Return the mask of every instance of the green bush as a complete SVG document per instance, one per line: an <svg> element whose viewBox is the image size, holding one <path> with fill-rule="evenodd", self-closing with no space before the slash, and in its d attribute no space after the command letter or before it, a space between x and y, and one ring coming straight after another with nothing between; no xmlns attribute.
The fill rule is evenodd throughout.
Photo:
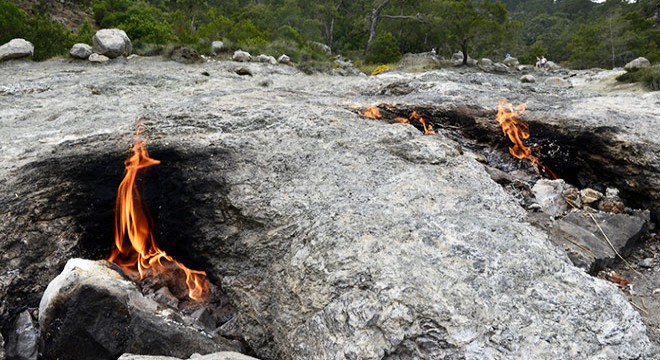
<svg viewBox="0 0 660 360"><path fill-rule="evenodd" d="M18 6L6 0L0 0L0 45L6 43L14 38L23 37L25 33L27 16Z"/></svg>
<svg viewBox="0 0 660 360"><path fill-rule="evenodd" d="M118 28L124 30L133 43L139 46L140 43L155 44L165 44L175 39L173 28L165 18L163 13L159 9L144 1L122 0L101 0L93 5L94 17L101 28Z"/></svg>
<svg viewBox="0 0 660 360"><path fill-rule="evenodd" d="M650 67L642 68L637 70L629 71L617 77L617 81L631 83L635 82L639 82L643 84L648 88L654 91L660 90L660 65L654 65Z"/></svg>
<svg viewBox="0 0 660 360"><path fill-rule="evenodd" d="M380 32L373 41L370 49L365 59L369 63L375 64L376 63L381 63L379 64L396 62L401 58L401 54L399 48L396 38L389 32Z"/></svg>

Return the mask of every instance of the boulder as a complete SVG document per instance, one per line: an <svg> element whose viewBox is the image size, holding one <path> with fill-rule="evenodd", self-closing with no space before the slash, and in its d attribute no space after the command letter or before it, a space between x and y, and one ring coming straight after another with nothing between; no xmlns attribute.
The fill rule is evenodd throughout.
<svg viewBox="0 0 660 360"><path fill-rule="evenodd" d="M290 57L285 54L283 54L277 59L278 63L285 64L291 64L291 60Z"/></svg>
<svg viewBox="0 0 660 360"><path fill-rule="evenodd" d="M170 309L167 313L153 300L143 296L133 282L126 280L108 261L96 261L77 259L70 259L62 272L47 287L39 305L39 324L44 344L44 358L74 358L115 359L123 353L134 352L143 354L188 357L194 353L205 353L221 351L240 351L241 345L217 336L212 336L184 324L181 320L184 316Z"/></svg>
<svg viewBox="0 0 660 360"><path fill-rule="evenodd" d="M517 58L513 57L509 57L505 59L501 62L511 68L514 68L518 66L519 64L519 62Z"/></svg>
<svg viewBox="0 0 660 360"><path fill-rule="evenodd" d="M72 47L69 52L72 57L80 59L88 59L89 57L93 52L92 48L90 45L83 43L77 43L72 46Z"/></svg>
<svg viewBox="0 0 660 360"><path fill-rule="evenodd" d="M234 352L218 352L205 355L194 354L187 360L259 360L257 359L240 353ZM117 360L180 360L179 358L160 356L141 355L129 354L124 354Z"/></svg>
<svg viewBox="0 0 660 360"><path fill-rule="evenodd" d="M503 73L507 73L509 72L509 68L505 65L501 63L495 63L493 66L493 70L496 72Z"/></svg>
<svg viewBox="0 0 660 360"><path fill-rule="evenodd" d="M493 65L493 61L491 59L487 58L483 58L479 60L479 65L486 66L491 66Z"/></svg>
<svg viewBox="0 0 660 360"><path fill-rule="evenodd" d="M459 51L453 54L451 60L454 62L462 62L464 57L464 56L463 52Z"/></svg>
<svg viewBox="0 0 660 360"><path fill-rule="evenodd" d="M263 54L261 54L255 59L259 62L265 63L269 63L273 65L275 65L278 63L276 59L272 56Z"/></svg>
<svg viewBox="0 0 660 360"><path fill-rule="evenodd" d="M561 68L561 66L556 63L552 61L547 61L544 66L544 69L551 70L560 70Z"/></svg>
<svg viewBox="0 0 660 360"><path fill-rule="evenodd" d="M536 78L532 75L531 74L527 74L522 76L521 75L520 81L523 83L532 83L536 82Z"/></svg>
<svg viewBox="0 0 660 360"><path fill-rule="evenodd" d="M20 38L16 38L0 46L0 61L23 58L28 57L32 57L34 52L34 47L31 42Z"/></svg>
<svg viewBox="0 0 660 360"><path fill-rule="evenodd" d="M557 217L566 212L570 208L563 196L564 192L569 189L564 180L560 179L555 180L541 179L536 182L532 189L532 193L534 194L536 201L540 206L542 211L550 216Z"/></svg>
<svg viewBox="0 0 660 360"><path fill-rule="evenodd" d="M213 41L211 45L211 49L212 53L217 55L218 54L228 49L226 47L223 41Z"/></svg>
<svg viewBox="0 0 660 360"><path fill-rule="evenodd" d="M8 358L18 360L37 360L39 353L39 332L35 323L29 311L26 310L21 313L16 320L14 326L8 336L6 348Z"/></svg>
<svg viewBox="0 0 660 360"><path fill-rule="evenodd" d="M110 58L104 55L101 55L96 53L92 53L88 58L89 61L95 63L105 63L109 61L111 59Z"/></svg>
<svg viewBox="0 0 660 360"><path fill-rule="evenodd" d="M549 77L544 80L544 84L548 86L563 88L569 88L573 87L573 86L570 80L564 79L560 77Z"/></svg>
<svg viewBox="0 0 660 360"><path fill-rule="evenodd" d="M242 66L237 68L233 71L237 74L243 76L253 76L253 73L249 68Z"/></svg>
<svg viewBox="0 0 660 360"><path fill-rule="evenodd" d="M132 52L132 42L124 31L119 29L102 29L97 31L93 37L93 52L106 56L109 58L115 58L121 56L129 56Z"/></svg>
<svg viewBox="0 0 660 360"><path fill-rule="evenodd" d="M649 67L651 65L649 60L643 57L639 57L631 61L624 66L624 69L629 71L632 70L637 70L641 68Z"/></svg>
<svg viewBox="0 0 660 360"><path fill-rule="evenodd" d="M248 52L240 50L236 50L232 56L232 60L240 62L248 62L252 60L252 57Z"/></svg>
<svg viewBox="0 0 660 360"><path fill-rule="evenodd" d="M170 59L176 62L184 64L188 64L201 63L205 61L201 56L198 51L192 48L184 47L179 47L174 50L170 56Z"/></svg>

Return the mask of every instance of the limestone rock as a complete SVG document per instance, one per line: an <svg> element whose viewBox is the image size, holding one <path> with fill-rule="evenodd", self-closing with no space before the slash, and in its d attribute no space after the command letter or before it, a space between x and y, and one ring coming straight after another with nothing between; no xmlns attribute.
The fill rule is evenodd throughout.
<svg viewBox="0 0 660 360"><path fill-rule="evenodd" d="M509 72L509 68L504 64L500 63L495 63L493 66L493 70L496 72L502 73L506 73Z"/></svg>
<svg viewBox="0 0 660 360"><path fill-rule="evenodd" d="M204 61L198 51L192 48L184 47L180 47L175 49L172 53L170 57L171 60L181 63L186 64L202 63Z"/></svg>
<svg viewBox="0 0 660 360"><path fill-rule="evenodd" d="M545 65L544 66L545 69L550 70L559 70L562 68L558 64L552 61L547 61Z"/></svg>
<svg viewBox="0 0 660 360"><path fill-rule="evenodd" d="M278 63L276 59L272 56L263 54L261 54L255 59L259 62L265 63L269 63L273 65L275 65Z"/></svg>
<svg viewBox="0 0 660 360"><path fill-rule="evenodd" d="M88 59L89 57L93 52L92 48L90 45L83 43L77 43L72 46L72 47L69 52L72 57L80 59Z"/></svg>
<svg viewBox="0 0 660 360"><path fill-rule="evenodd" d="M517 58L513 57L508 57L501 62L506 65L510 68L514 68L518 66L519 64L519 62Z"/></svg>
<svg viewBox="0 0 660 360"><path fill-rule="evenodd" d="M569 88L573 87L572 83L568 80L564 79L560 77L548 77L550 78L545 79L544 84L548 86L563 88Z"/></svg>
<svg viewBox="0 0 660 360"><path fill-rule="evenodd" d="M567 185L563 180L559 179L555 180L541 179L536 182L536 184L531 188L538 204L540 205L543 212L551 216L557 217L568 210L569 206L563 196L564 191L567 189Z"/></svg>
<svg viewBox="0 0 660 360"><path fill-rule="evenodd" d="M34 53L34 47L31 42L20 38L16 38L0 46L0 61L23 58L28 57L32 57Z"/></svg>
<svg viewBox="0 0 660 360"><path fill-rule="evenodd" d="M248 52L240 50L236 50L232 56L232 60L240 62L248 62L252 60L252 57Z"/></svg>
<svg viewBox="0 0 660 360"><path fill-rule="evenodd" d="M96 53L107 56L109 58L115 58L121 56L129 56L132 52L132 42L124 31L119 29L102 29L97 31L93 37L93 51Z"/></svg>
<svg viewBox="0 0 660 360"><path fill-rule="evenodd" d="M536 78L532 75L531 74L527 74L522 76L521 75L520 81L523 83L532 83L536 82Z"/></svg>
<svg viewBox="0 0 660 360"><path fill-rule="evenodd" d="M285 64L291 64L291 61L290 57L285 54L283 54L277 59L278 63Z"/></svg>
<svg viewBox="0 0 660 360"><path fill-rule="evenodd" d="M253 73L249 68L242 66L237 68L233 71L237 74L243 76L253 76Z"/></svg>
<svg viewBox="0 0 660 360"><path fill-rule="evenodd" d="M194 354L187 360L259 360L257 359L240 353L234 352L230 352L221 352L213 353L205 355ZM160 356L139 355L129 354L124 354L117 360L180 360L179 358Z"/></svg>
<svg viewBox="0 0 660 360"><path fill-rule="evenodd" d="M224 42L220 41L213 41L211 45L211 49L212 53L216 55L226 50L226 46L225 46Z"/></svg>
<svg viewBox="0 0 660 360"><path fill-rule="evenodd" d="M136 352L146 354L187 357L196 352L235 351L241 349L240 345L219 337L212 337L177 321L177 316L165 316L156 302L143 296L133 283L123 278L108 262L73 259L68 261L63 271L48 285L39 305L39 323L42 337L44 341L44 357L49 358L81 358L112 359L126 352Z"/></svg>
<svg viewBox="0 0 660 360"><path fill-rule="evenodd" d="M651 65L649 60L644 57L639 57L635 59L626 64L624 67L625 70L636 70L641 68L648 67Z"/></svg>
<svg viewBox="0 0 660 360"><path fill-rule="evenodd" d="M106 56L95 53L92 53L88 58L89 61L95 63L105 63L109 61L111 59Z"/></svg>
<svg viewBox="0 0 660 360"><path fill-rule="evenodd" d="M483 58L479 60L479 65L487 66L491 66L493 65L493 61L491 59L487 58Z"/></svg>
<svg viewBox="0 0 660 360"><path fill-rule="evenodd" d="M37 360L39 353L39 333L30 313L26 310L21 313L18 317L7 340L7 356L9 359L24 360Z"/></svg>

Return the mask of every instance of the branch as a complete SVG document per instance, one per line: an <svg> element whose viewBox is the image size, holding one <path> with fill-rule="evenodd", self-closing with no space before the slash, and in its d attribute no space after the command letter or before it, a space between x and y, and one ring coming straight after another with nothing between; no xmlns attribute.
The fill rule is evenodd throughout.
<svg viewBox="0 0 660 360"><path fill-rule="evenodd" d="M419 13L415 14L417 15L380 15L381 18L394 19L409 19L413 20L424 21L423 16Z"/></svg>

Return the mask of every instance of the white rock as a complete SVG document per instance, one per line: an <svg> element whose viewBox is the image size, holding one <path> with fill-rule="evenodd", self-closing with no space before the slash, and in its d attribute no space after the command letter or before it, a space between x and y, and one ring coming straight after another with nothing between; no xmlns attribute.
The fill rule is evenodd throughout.
<svg viewBox="0 0 660 360"><path fill-rule="evenodd" d="M252 57L248 52L240 50L236 50L231 58L235 61L244 62L248 62L252 60Z"/></svg>
<svg viewBox="0 0 660 360"><path fill-rule="evenodd" d="M517 58L511 57L509 57L505 59L501 62L503 63L509 67L514 68L519 65L519 62Z"/></svg>
<svg viewBox="0 0 660 360"><path fill-rule="evenodd" d="M525 74L527 75L523 75L520 79L521 82L526 83L532 83L536 82L536 81L535 77L529 74Z"/></svg>
<svg viewBox="0 0 660 360"><path fill-rule="evenodd" d="M269 63L273 65L277 64L278 63L276 59L272 56L262 54L256 57L258 62Z"/></svg>
<svg viewBox="0 0 660 360"><path fill-rule="evenodd" d="M482 58L481 60L480 58L479 64L485 66L491 66L493 65L493 61L491 59L487 58Z"/></svg>
<svg viewBox="0 0 660 360"><path fill-rule="evenodd" d="M88 59L89 57L93 52L92 48L90 45L83 43L77 43L72 46L72 47L69 52L72 57L80 59Z"/></svg>
<svg viewBox="0 0 660 360"><path fill-rule="evenodd" d="M568 185L562 179L554 180L542 179L537 181L532 190L537 202L541 207L542 211L547 214L556 217L568 210L569 206L562 195Z"/></svg>
<svg viewBox="0 0 660 360"><path fill-rule="evenodd" d="M283 54L277 59L278 63L286 64L290 64L291 62L291 61L290 57L285 54Z"/></svg>
<svg viewBox="0 0 660 360"><path fill-rule="evenodd" d="M494 71L499 72L506 73L504 72L509 72L509 68L504 64L500 63L495 63L493 66Z"/></svg>
<svg viewBox="0 0 660 360"><path fill-rule="evenodd" d="M212 53L217 55L219 53L225 50L226 50L226 48L224 42L220 41L213 41L211 45L211 49Z"/></svg>
<svg viewBox="0 0 660 360"><path fill-rule="evenodd" d="M573 87L572 82L571 84L570 80L563 79L559 77L548 77L544 82L545 85L556 87L569 88Z"/></svg>
<svg viewBox="0 0 660 360"><path fill-rule="evenodd" d="M648 59L647 59L643 57L638 57L625 65L625 70L634 70L642 68L648 67L651 65Z"/></svg>
<svg viewBox="0 0 660 360"><path fill-rule="evenodd" d="M547 61L544 66L545 69L550 70L557 70L561 69L561 66L560 66L556 63L552 61Z"/></svg>
<svg viewBox="0 0 660 360"><path fill-rule="evenodd" d="M111 59L106 56L95 53L92 53L88 58L88 59L90 62L99 63L105 63L109 61Z"/></svg>
<svg viewBox="0 0 660 360"><path fill-rule="evenodd" d="M32 57L34 53L34 47L31 42L20 38L16 38L18 39L13 39L7 43L0 46L0 61L22 58L27 57Z"/></svg>
<svg viewBox="0 0 660 360"><path fill-rule="evenodd" d="M110 58L114 58L120 56L129 56L132 52L132 45L131 41L125 32L119 29L102 29L97 31L93 38L93 51L98 54L104 55Z"/></svg>

